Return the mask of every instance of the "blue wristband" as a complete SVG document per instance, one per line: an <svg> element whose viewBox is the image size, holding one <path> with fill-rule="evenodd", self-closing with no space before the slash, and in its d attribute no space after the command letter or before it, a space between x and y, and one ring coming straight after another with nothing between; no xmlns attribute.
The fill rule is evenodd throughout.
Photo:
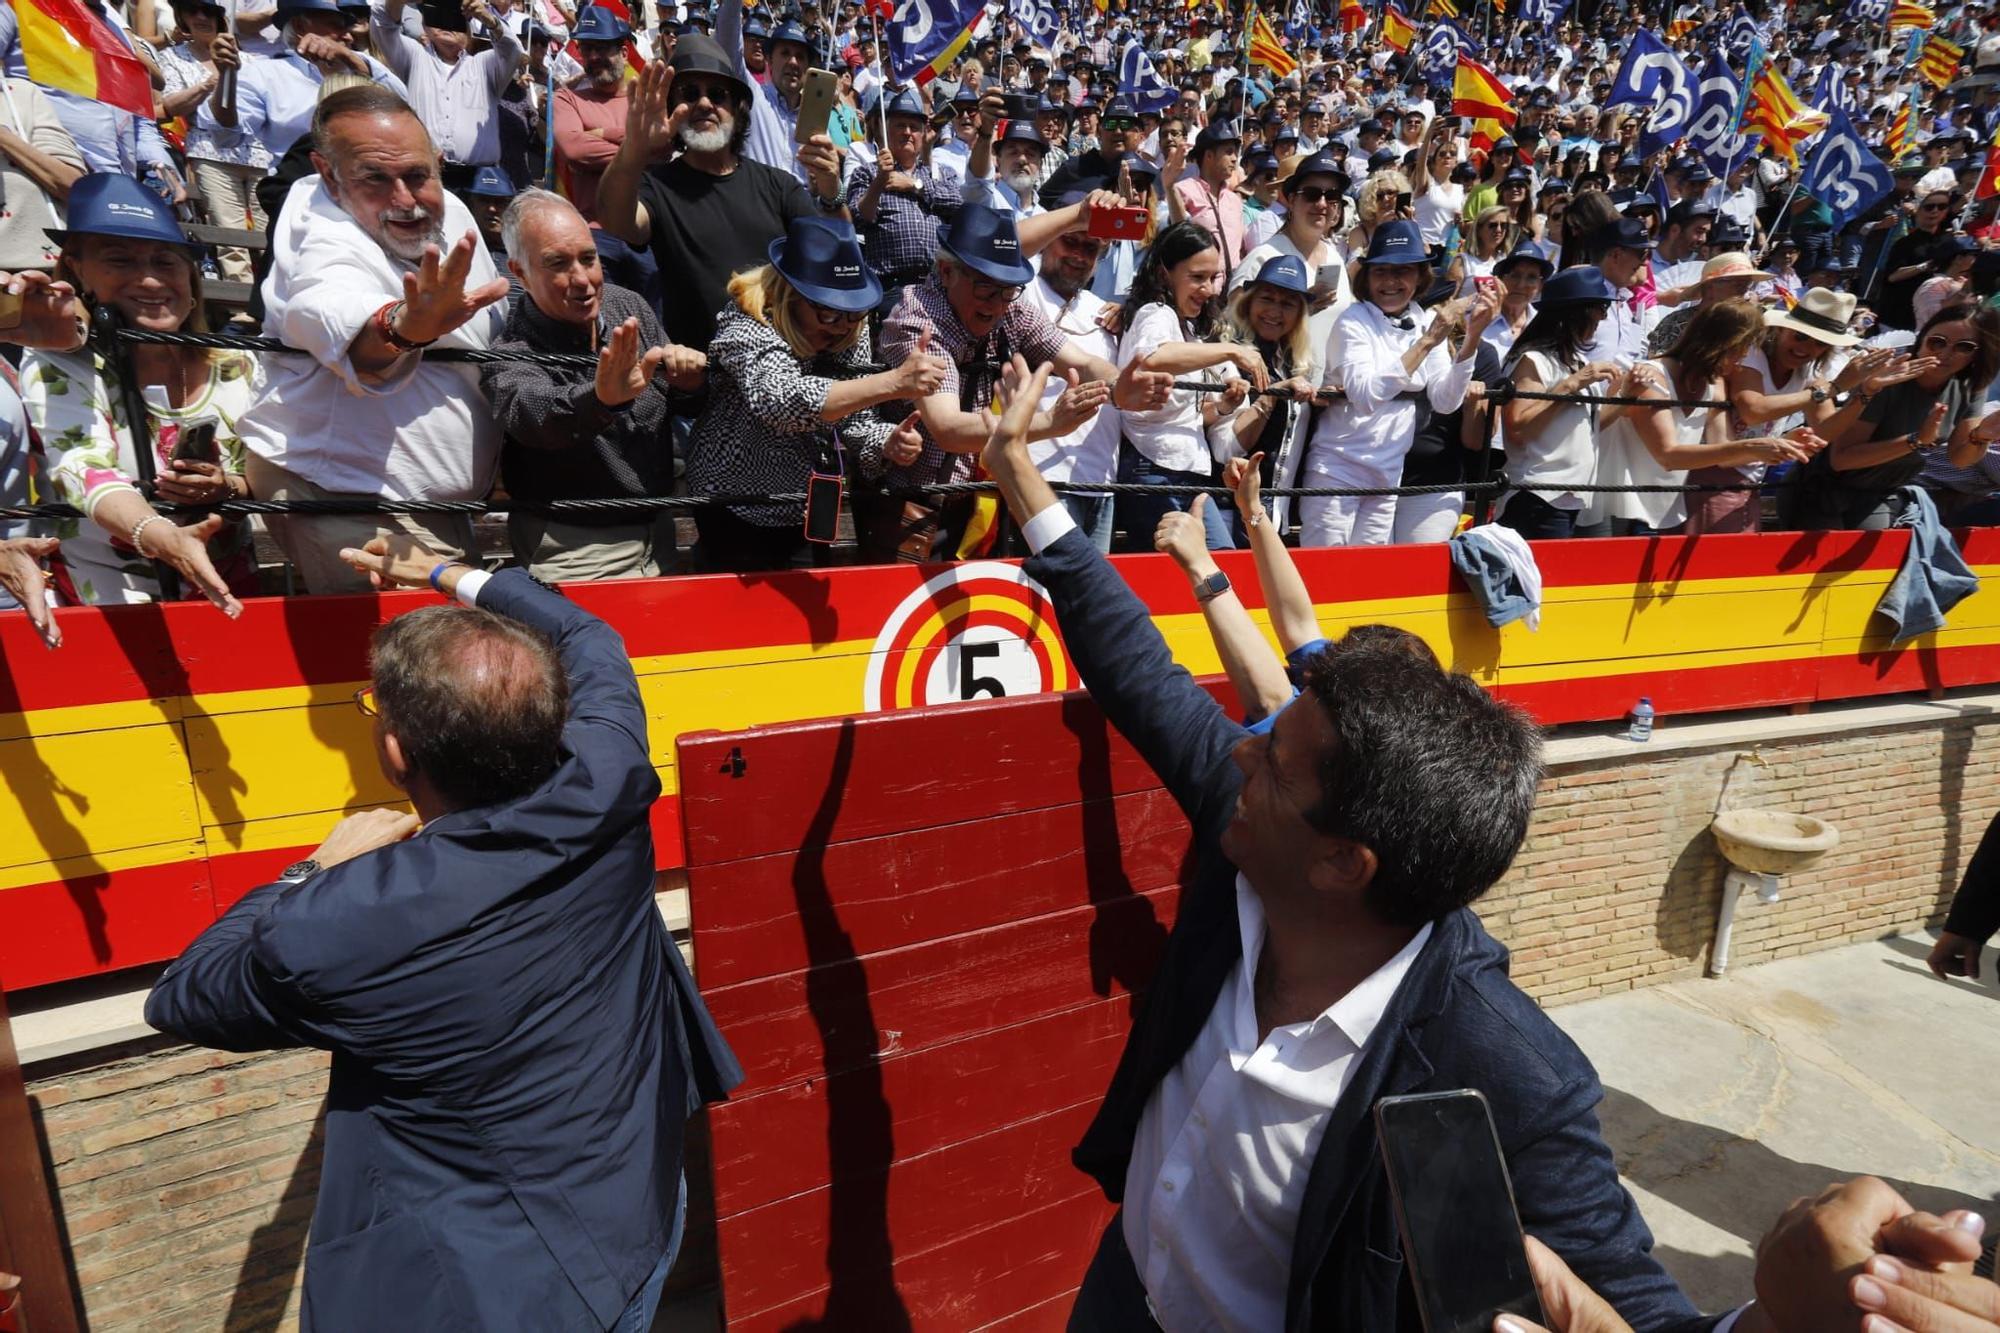
<svg viewBox="0 0 2000 1333"><path fill-rule="evenodd" d="M429 576L429 581L434 590L441 595L447 595L441 584L441 576L444 571L459 562L451 561L442 561L432 570Z"/></svg>

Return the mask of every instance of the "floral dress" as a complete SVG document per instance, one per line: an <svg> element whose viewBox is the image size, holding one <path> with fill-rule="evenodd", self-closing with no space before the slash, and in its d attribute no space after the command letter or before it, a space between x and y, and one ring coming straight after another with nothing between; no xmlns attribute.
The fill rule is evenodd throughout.
<svg viewBox="0 0 2000 1333"><path fill-rule="evenodd" d="M139 556L123 535L113 536L90 518L106 496L121 492L138 493L136 455L127 425L121 384L96 353L88 349L71 353L26 351L21 368L22 400L44 451L35 479L36 502L72 504L88 517L56 520L54 534L61 539L64 595L85 605L157 601L161 593L153 562ZM256 359L242 352L216 352L209 362L207 380L181 409L164 407L157 389L147 394L156 470L166 470L182 429L213 422L220 461L226 472L241 473L245 449L235 424L252 400L260 375ZM209 554L219 574L239 596L258 591L248 523L235 520L225 523L209 541Z"/></svg>

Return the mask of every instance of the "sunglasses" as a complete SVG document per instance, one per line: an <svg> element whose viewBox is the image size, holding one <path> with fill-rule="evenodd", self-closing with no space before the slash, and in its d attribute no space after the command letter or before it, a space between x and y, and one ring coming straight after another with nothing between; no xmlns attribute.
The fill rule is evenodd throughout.
<svg viewBox="0 0 2000 1333"><path fill-rule="evenodd" d="M1923 339L1923 347L1925 351L1934 353L1948 349L1953 356L1974 357L1979 351L1979 343L1969 340L1951 341L1938 334L1930 334Z"/></svg>
<svg viewBox="0 0 2000 1333"><path fill-rule="evenodd" d="M1113 132L1130 130L1137 127L1137 121L1120 118L1101 118L1100 123L1102 128Z"/></svg>
<svg viewBox="0 0 2000 1333"><path fill-rule="evenodd" d="M816 323L823 328L838 328L851 327L867 316L867 311L852 312L839 310L823 306L808 300L804 302L811 312Z"/></svg>
<svg viewBox="0 0 2000 1333"><path fill-rule="evenodd" d="M1307 186L1295 191L1295 197L1305 204L1313 204L1341 198L1343 192L1332 188Z"/></svg>
<svg viewBox="0 0 2000 1333"><path fill-rule="evenodd" d="M1504 222L1483 223L1482 229L1486 231L1497 231L1504 232L1507 228L1509 224Z"/></svg>
<svg viewBox="0 0 2000 1333"><path fill-rule="evenodd" d="M676 103L691 103L704 99L717 106L724 106L733 103L736 93L736 84L720 80L712 81L694 78L675 81L671 96Z"/></svg>
<svg viewBox="0 0 2000 1333"><path fill-rule="evenodd" d="M1936 211L1944 209L1948 207L1948 203L1926 202L1920 205L1921 211Z"/></svg>

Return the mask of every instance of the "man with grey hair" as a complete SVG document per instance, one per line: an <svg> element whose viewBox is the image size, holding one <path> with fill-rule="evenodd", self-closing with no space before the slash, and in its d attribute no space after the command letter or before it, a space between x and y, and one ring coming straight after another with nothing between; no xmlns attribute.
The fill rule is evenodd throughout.
<svg viewBox="0 0 2000 1333"><path fill-rule="evenodd" d="M480 382L504 436L502 464L515 509L508 519L514 558L545 582L659 575L661 550L671 550L671 513L655 510L551 513L537 507L556 500L651 497L669 494L675 476L667 425L675 397L702 388L707 356L694 348L668 345L646 300L631 290L605 282L595 233L568 199L532 188L514 198L500 221L510 271L525 290L511 302L496 349L597 356L596 371L526 360L485 364Z"/></svg>
<svg viewBox="0 0 2000 1333"><path fill-rule="evenodd" d="M263 333L309 355L268 358L264 385L237 425L248 447L245 474L261 499L473 500L487 495L495 475L500 434L470 366L437 363L425 355L429 347L487 349L500 330L508 285L489 258L465 206L441 188L437 150L409 105L376 83L341 88L321 99L313 122L315 174L295 183L273 230ZM389 532L404 531L456 559L476 554L470 522L463 515L271 515L268 528L312 593L363 591L369 586L338 554Z"/></svg>

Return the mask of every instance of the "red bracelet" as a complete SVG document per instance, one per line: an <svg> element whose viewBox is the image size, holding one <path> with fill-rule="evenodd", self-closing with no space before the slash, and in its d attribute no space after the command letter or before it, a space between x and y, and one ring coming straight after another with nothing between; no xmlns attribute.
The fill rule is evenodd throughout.
<svg viewBox="0 0 2000 1333"><path fill-rule="evenodd" d="M375 312L373 323L377 332L390 347L400 353L409 353L430 345L431 341L419 342L411 340L398 333L394 326L396 317L405 307L405 301L398 299L386 304Z"/></svg>

